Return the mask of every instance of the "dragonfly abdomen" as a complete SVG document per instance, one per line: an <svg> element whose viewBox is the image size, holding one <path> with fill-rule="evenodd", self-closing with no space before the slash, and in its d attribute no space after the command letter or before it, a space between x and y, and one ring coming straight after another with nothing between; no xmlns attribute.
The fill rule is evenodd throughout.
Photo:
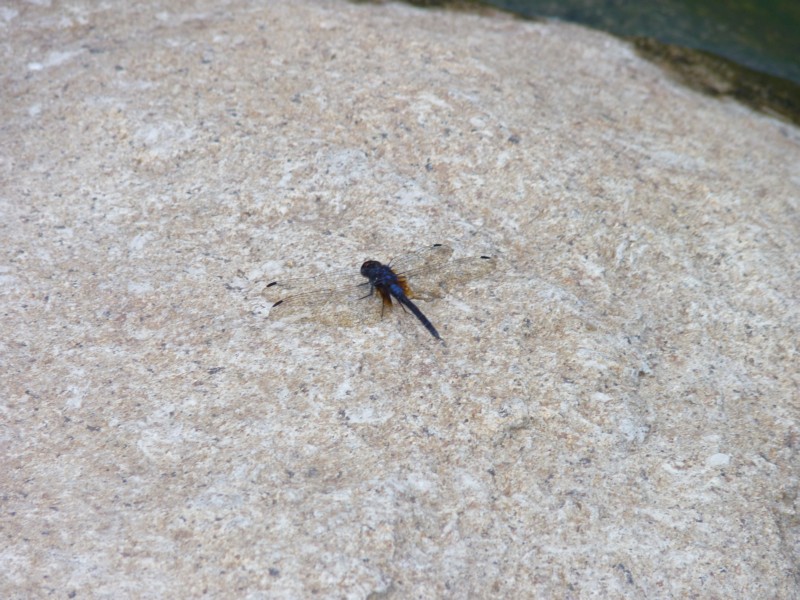
<svg viewBox="0 0 800 600"><path fill-rule="evenodd" d="M395 284L390 287L391 293L401 304L409 309L418 319L429 332L437 339L441 339L439 333L430 321L414 303L408 298L399 285Z"/></svg>

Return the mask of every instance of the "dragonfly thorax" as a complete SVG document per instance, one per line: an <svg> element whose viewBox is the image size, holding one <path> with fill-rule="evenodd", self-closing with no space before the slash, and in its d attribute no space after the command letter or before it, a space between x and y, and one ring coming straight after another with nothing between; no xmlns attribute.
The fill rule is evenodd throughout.
<svg viewBox="0 0 800 600"><path fill-rule="evenodd" d="M362 276L368 278L371 284L377 287L389 285L397 282L397 277L390 267L374 260L370 260L363 263L360 271Z"/></svg>

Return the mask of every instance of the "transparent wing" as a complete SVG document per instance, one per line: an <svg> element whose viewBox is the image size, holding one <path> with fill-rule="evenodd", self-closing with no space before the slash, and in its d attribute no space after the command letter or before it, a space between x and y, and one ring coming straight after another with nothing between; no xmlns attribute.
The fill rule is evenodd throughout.
<svg viewBox="0 0 800 600"><path fill-rule="evenodd" d="M362 295L369 293L369 286L364 284L368 281L361 275L357 267L343 269L325 273L317 276L285 279L278 279L268 284L263 291L263 295L268 299L274 302L292 296L320 292L327 290L331 292L357 287L362 290Z"/></svg>
<svg viewBox="0 0 800 600"><path fill-rule="evenodd" d="M355 265L351 268L324 273L317 276L283 279L278 279L268 284L263 291L263 295L269 300L274 302L296 295L304 295L307 299L312 300L310 294L328 290L332 292L358 286L364 293L368 293L369 289L367 281L360 273L360 265ZM453 252L451 248L437 244L402 256L394 260L390 264L395 273L404 275L408 277L417 272L435 270L447 261Z"/></svg>
<svg viewBox="0 0 800 600"><path fill-rule="evenodd" d="M270 282L263 290L264 297L274 302L295 295L326 290L340 290L356 286L362 286L368 290L367 281L360 273L360 264L350 268L327 272L317 276L281 279ZM419 272L429 271L438 269L449 260L453 250L449 247L438 244L399 257L393 260L389 264L396 274L403 275L410 277Z"/></svg>
<svg viewBox="0 0 800 600"><path fill-rule="evenodd" d="M416 273L433 271L438 270L449 260L453 253L453 249L447 246L440 244L436 244L396 258L390 261L389 265L396 275L402 275L408 278L413 277Z"/></svg>
<svg viewBox="0 0 800 600"><path fill-rule="evenodd" d="M493 257L482 256L456 259L437 266L437 268L428 270L423 269L412 272L407 275L413 298L428 300L441 297L459 284L482 277L493 271L497 265L497 259Z"/></svg>
<svg viewBox="0 0 800 600"><path fill-rule="evenodd" d="M384 305L378 294L370 295L369 283L360 273L357 267L327 273L314 277L295 278L271 282L263 291L264 296L275 303L270 311L269 318L293 320L312 320L328 324L350 326L377 322L391 309L391 305ZM392 260L389 264L396 274L404 276L411 289L411 298L426 300L440 297L459 284L486 275L496 267L496 258L482 256L450 260L454 250L447 246L436 244Z"/></svg>
<svg viewBox="0 0 800 600"><path fill-rule="evenodd" d="M352 326L373 323L379 321L391 307L384 307L379 294L370 295L370 289L367 281L367 285L352 285L336 288L325 288L289 296L282 299L271 308L268 318L273 319L305 321L310 320L332 325Z"/></svg>

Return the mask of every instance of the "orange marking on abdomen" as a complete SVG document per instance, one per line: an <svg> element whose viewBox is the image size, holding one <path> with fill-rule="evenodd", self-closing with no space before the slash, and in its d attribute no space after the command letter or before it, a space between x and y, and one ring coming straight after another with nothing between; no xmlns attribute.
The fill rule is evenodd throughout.
<svg viewBox="0 0 800 600"><path fill-rule="evenodd" d="M413 298L414 296L412 291L405 277L403 276L397 276L398 285L399 284L403 290L404 294L409 298Z"/></svg>

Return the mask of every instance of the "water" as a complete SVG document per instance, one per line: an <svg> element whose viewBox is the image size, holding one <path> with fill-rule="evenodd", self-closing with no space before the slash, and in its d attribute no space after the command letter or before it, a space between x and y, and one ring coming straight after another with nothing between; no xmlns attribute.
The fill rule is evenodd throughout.
<svg viewBox="0 0 800 600"><path fill-rule="evenodd" d="M489 0L484 3L527 17L551 17L583 24L621 36L645 36L667 43L712 53L754 70L800 84L800 0L644 0L638 1L608 0Z"/></svg>

